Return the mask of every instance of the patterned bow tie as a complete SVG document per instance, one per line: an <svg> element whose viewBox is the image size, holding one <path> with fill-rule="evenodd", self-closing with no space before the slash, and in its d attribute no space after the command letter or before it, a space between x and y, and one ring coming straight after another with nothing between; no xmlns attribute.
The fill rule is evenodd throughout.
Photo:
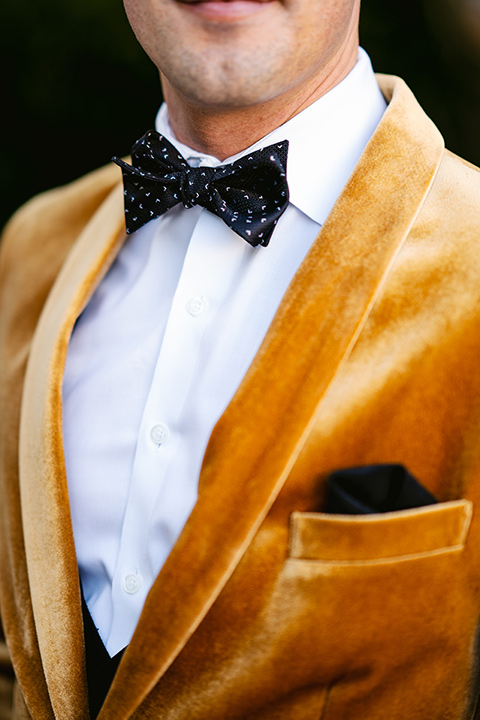
<svg viewBox="0 0 480 720"><path fill-rule="evenodd" d="M288 141L273 145L250 154L230 164L215 168L207 167L192 168L172 144L154 130L150 130L132 147L132 166L116 157L112 160L122 168L124 187L125 211L127 233L133 232L179 203L188 208L198 204L217 215L233 230L253 246L266 246L280 217L287 207L289 196L285 172L287 159Z"/></svg>

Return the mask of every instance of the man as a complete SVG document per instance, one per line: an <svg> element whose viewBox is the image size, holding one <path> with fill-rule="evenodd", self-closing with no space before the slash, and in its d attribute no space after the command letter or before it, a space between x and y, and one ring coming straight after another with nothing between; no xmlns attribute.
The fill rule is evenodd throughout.
<svg viewBox="0 0 480 720"><path fill-rule="evenodd" d="M206 719L460 719L476 715L476 639L480 602L478 495L480 491L479 410L480 181L477 170L444 150L442 138L400 79L379 77L381 93L357 38L359 0L125 0L126 11L137 36L160 71L166 101L153 131L134 146L132 164L121 161L126 190L114 165L34 201L14 218L4 237L1 262L2 431L1 612L16 675L14 718L125 718ZM343 504L327 497L327 478Z"/></svg>

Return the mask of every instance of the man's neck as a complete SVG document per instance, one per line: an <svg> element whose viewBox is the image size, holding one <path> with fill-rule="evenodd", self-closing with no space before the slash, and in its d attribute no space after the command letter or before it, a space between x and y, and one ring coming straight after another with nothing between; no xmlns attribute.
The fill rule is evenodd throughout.
<svg viewBox="0 0 480 720"><path fill-rule="evenodd" d="M168 106L170 123L177 139L181 142L196 150L223 160L240 152L285 123L342 81L355 65L358 49L358 45L349 49L340 60L301 86L259 105L227 109L191 103L174 88L163 75L162 84L165 100Z"/></svg>

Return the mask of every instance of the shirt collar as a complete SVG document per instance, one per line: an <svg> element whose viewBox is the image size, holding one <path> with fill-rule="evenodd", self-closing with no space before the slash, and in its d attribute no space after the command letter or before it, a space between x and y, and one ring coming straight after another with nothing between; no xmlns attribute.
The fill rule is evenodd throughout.
<svg viewBox="0 0 480 720"><path fill-rule="evenodd" d="M167 106L162 104L156 119L156 129L172 143L191 165L197 166L201 162L213 167L232 162L248 153L266 146L288 139L289 145L287 172L291 203L319 224L324 223L332 207L352 172L383 114L386 104L376 81L368 55L360 47L356 64L344 80L297 115L248 148L221 163L217 158L195 151L177 140L169 123Z"/></svg>

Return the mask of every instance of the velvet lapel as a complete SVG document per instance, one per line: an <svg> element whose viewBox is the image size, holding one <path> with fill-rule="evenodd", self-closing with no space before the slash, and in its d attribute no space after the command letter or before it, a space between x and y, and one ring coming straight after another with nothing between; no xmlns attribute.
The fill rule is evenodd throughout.
<svg viewBox="0 0 480 720"><path fill-rule="evenodd" d="M124 235L122 189L120 185L115 188L85 229L57 279L43 312L32 346L25 383L20 434L20 486L27 565L34 616L44 671L55 715L62 720L88 718L83 651L83 637L77 564L71 525L63 456L61 402L63 368L69 337L74 323L93 290L94 284L108 265Z"/></svg>
<svg viewBox="0 0 480 720"><path fill-rule="evenodd" d="M98 720L120 720L131 715L178 655L223 588L272 505L301 450L322 407L323 396L354 345L403 242L415 220L436 173L443 153L443 140L401 80L379 78L388 100L395 85L394 98L366 151L287 292L259 352L238 391L212 433L201 473L199 499L183 532L151 590L131 644L125 655Z"/></svg>

